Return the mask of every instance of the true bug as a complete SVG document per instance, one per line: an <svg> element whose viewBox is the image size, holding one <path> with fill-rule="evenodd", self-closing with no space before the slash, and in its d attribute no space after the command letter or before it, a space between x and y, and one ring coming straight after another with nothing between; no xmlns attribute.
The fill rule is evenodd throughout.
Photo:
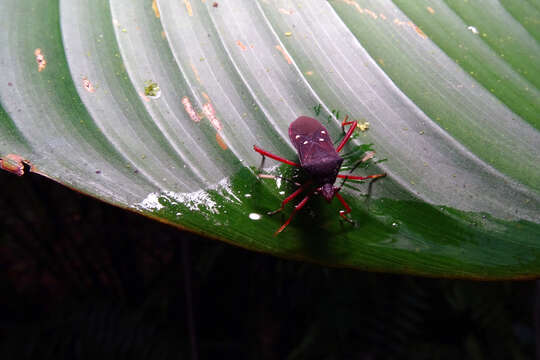
<svg viewBox="0 0 540 360"><path fill-rule="evenodd" d="M345 220L351 223L353 221L345 216L352 211L339 192L343 183L338 187L333 186L337 178L359 180L373 179L386 176L386 174L380 174L365 176L358 176L337 174L344 159L338 154L351 137L357 125L357 121L348 121L347 115L341 125L344 132L345 125L351 125L344 137L335 149L326 129L318 120L305 116L300 116L289 125L289 136L298 153L300 164L283 158L266 151L254 145L254 150L262 155L264 161L265 156L292 166L298 167L304 170L308 176L308 181L300 185L298 189L283 200L281 207L267 214L272 215L282 211L287 204L304 191L308 194L295 206L291 215L276 232L275 236L283 231L293 218L294 214L302 208L313 194L321 194L329 203L336 196L344 208L339 214Z"/></svg>

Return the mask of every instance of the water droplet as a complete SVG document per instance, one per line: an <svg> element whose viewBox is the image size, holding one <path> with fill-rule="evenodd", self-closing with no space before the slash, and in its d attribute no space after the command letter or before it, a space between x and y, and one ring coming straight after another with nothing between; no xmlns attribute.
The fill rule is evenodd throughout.
<svg viewBox="0 0 540 360"><path fill-rule="evenodd" d="M259 220L263 217L260 214L256 213L250 213L249 216L250 219L253 220Z"/></svg>
<svg viewBox="0 0 540 360"><path fill-rule="evenodd" d="M397 222L393 222L392 225L395 229L396 228L399 226L399 223Z"/></svg>
<svg viewBox="0 0 540 360"><path fill-rule="evenodd" d="M285 191L279 191L280 196L281 195L284 195L285 193Z"/></svg>
<svg viewBox="0 0 540 360"><path fill-rule="evenodd" d="M247 198L250 198L252 195L248 193L247 192L244 196Z"/></svg>
<svg viewBox="0 0 540 360"><path fill-rule="evenodd" d="M468 26L467 29L469 30L474 34L478 34L479 32L476 27L472 26Z"/></svg>

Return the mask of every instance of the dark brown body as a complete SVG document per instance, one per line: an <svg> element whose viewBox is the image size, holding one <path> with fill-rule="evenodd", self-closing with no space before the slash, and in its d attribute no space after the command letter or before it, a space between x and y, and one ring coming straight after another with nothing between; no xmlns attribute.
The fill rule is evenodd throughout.
<svg viewBox="0 0 540 360"><path fill-rule="evenodd" d="M338 154L334 147L326 129L321 123L314 119L306 116L301 116L289 125L289 135L292 143L298 152L301 168L305 170L316 188L321 188L321 193L329 202L333 197L335 191L333 185L337 176L343 160Z"/></svg>

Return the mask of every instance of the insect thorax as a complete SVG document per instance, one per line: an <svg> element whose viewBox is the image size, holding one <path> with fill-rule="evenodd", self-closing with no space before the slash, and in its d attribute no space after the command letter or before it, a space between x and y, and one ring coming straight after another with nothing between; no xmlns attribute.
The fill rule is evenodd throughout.
<svg viewBox="0 0 540 360"><path fill-rule="evenodd" d="M336 156L326 156L326 157L312 161L308 163L301 163L302 167L306 172L313 182L315 186L321 186L325 184L333 184L335 181L339 170L343 161L342 157Z"/></svg>

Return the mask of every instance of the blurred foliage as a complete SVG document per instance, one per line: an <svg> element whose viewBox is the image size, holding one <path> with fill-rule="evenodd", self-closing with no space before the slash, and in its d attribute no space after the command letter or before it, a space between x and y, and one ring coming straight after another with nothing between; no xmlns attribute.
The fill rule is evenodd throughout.
<svg viewBox="0 0 540 360"><path fill-rule="evenodd" d="M200 358L275 359L529 359L534 358L534 282L501 282L483 283L458 280L442 280L361 272L282 260L197 237L78 194L36 175L20 178L0 172L4 195L0 199L0 253L1 327L0 358L5 359L39 358L44 359L177 359L190 357L187 294L193 299L194 332ZM186 287L185 279L190 279L191 286Z"/></svg>

